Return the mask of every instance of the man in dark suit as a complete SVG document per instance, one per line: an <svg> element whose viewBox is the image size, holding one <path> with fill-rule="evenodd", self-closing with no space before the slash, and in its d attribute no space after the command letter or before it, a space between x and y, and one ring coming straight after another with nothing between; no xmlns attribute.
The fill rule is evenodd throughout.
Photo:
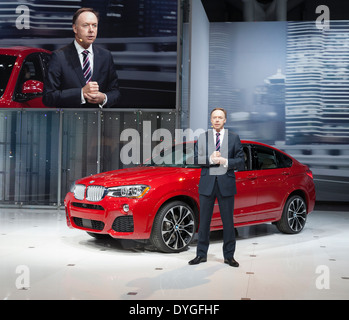
<svg viewBox="0 0 349 320"><path fill-rule="evenodd" d="M45 81L44 88L43 103L47 106L51 107L68 108L113 107L117 102L120 95L116 70L111 53L108 51L93 44L97 36L99 16L97 12L90 8L81 8L74 14L73 21L73 29L75 36L75 40L70 44L54 52L53 52Z"/></svg>
<svg viewBox="0 0 349 320"><path fill-rule="evenodd" d="M210 225L215 201L217 198L223 225L223 236L224 240L223 249L224 262L233 267L239 267L238 262L234 259L235 247L235 233L233 217L234 205L234 196L236 192L235 175L234 170L239 170L244 168L244 155L239 136L223 128L226 121L226 111L222 108L215 108L211 113L211 122L213 129L201 134L195 146L194 153L194 162L202 166L199 187L200 211L200 223L198 237L197 254L195 258L189 261L190 266L207 261L207 253L209 245Z"/></svg>

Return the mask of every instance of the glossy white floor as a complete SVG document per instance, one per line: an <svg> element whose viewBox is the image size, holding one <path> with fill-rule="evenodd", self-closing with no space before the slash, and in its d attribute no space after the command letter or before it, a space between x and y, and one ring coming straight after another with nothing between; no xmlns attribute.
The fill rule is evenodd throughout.
<svg viewBox="0 0 349 320"><path fill-rule="evenodd" d="M131 243L121 243L112 239L104 242L95 240L84 232L66 228L64 210L0 209L0 299L116 299L120 300L191 299L198 300L239 299L349 299L349 210L326 211L317 210L309 216L306 227L301 234L292 236L279 233L273 225L264 225L240 228L235 258L240 262L240 268L233 268L223 263L222 252L222 232L213 232L207 262L196 266L189 266L187 262L195 256L195 243L188 251L178 254L163 254L145 250Z"/></svg>

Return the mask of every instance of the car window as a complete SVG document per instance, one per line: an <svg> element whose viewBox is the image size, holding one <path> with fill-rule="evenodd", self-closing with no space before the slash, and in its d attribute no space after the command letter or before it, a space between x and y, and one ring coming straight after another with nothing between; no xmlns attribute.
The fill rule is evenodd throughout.
<svg viewBox="0 0 349 320"><path fill-rule="evenodd" d="M253 166L254 170L264 170L269 169L286 168L292 166L292 159L288 157L282 153L270 148L255 145L253 148Z"/></svg>
<svg viewBox="0 0 349 320"><path fill-rule="evenodd" d="M291 158L284 154L280 152L275 152L276 154L278 165L279 168L288 168L292 166L293 162Z"/></svg>
<svg viewBox="0 0 349 320"><path fill-rule="evenodd" d="M258 170L273 169L277 168L277 162L275 153L273 149L268 148L261 146L256 146L255 144L254 149L254 166L255 170Z"/></svg>
<svg viewBox="0 0 349 320"><path fill-rule="evenodd" d="M35 80L43 82L44 80L43 68L42 67L40 56L37 52L28 56L23 63L21 69L17 82L16 89L16 93L20 93L22 92L22 88L24 83L29 80Z"/></svg>
<svg viewBox="0 0 349 320"><path fill-rule="evenodd" d="M184 143L186 144L176 145L167 150L163 150L160 154L154 157L150 160L144 163L144 165L149 166L161 166L182 167L195 168L199 168L199 166L194 164L194 143Z"/></svg>
<svg viewBox="0 0 349 320"><path fill-rule="evenodd" d="M13 56L4 55L0 55L0 96L1 98L6 89L7 84L10 78L15 62L17 57Z"/></svg>
<svg viewBox="0 0 349 320"><path fill-rule="evenodd" d="M180 145L176 145L171 148L167 150L163 150L160 154L147 161L142 165L153 166L168 166L177 167L198 168L201 166L194 164L194 143L185 143ZM245 160L244 166L244 170L240 171L252 170L252 165L250 153L250 145L243 145L244 158Z"/></svg>

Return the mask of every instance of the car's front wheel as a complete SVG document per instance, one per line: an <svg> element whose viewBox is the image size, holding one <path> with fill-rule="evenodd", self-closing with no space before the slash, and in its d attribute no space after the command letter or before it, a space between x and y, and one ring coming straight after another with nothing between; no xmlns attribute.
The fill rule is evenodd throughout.
<svg viewBox="0 0 349 320"><path fill-rule="evenodd" d="M302 231L305 225L307 217L307 208L305 200L301 196L295 195L287 200L283 211L281 219L276 223L278 230L284 233L291 234L296 234Z"/></svg>
<svg viewBox="0 0 349 320"><path fill-rule="evenodd" d="M160 208L154 220L151 237L150 239L152 244L160 251L170 253L179 252L185 250L194 238L196 227L196 221L194 212L191 207L184 202L180 201L172 201Z"/></svg>

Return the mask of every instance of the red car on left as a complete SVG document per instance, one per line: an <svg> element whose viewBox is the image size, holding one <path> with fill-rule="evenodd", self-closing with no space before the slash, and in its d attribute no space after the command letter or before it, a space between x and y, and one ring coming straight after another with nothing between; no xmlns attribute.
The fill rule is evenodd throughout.
<svg viewBox="0 0 349 320"><path fill-rule="evenodd" d="M46 107L42 102L42 97L44 84L43 84L47 66L50 58L51 52L43 49L17 46L18 47L0 48L0 108L42 108Z"/></svg>

